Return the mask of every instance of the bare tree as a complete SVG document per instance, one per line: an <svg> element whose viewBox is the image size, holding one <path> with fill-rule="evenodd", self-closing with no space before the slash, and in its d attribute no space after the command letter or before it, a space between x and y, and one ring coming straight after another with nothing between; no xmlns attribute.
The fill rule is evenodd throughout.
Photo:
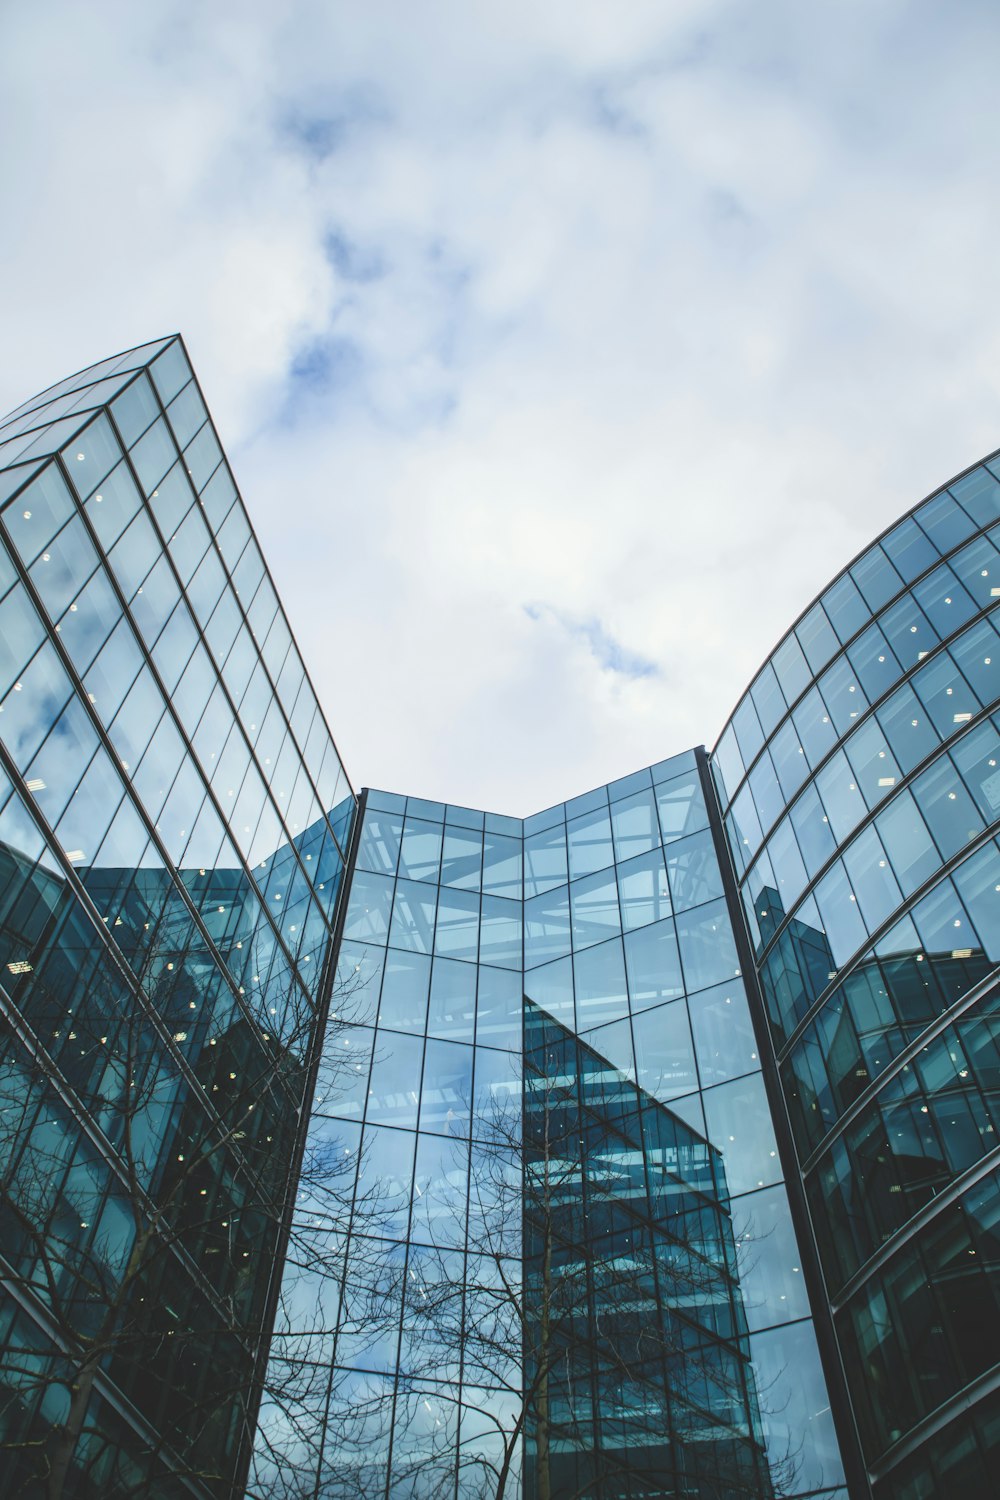
<svg viewBox="0 0 1000 1500"><path fill-rule="evenodd" d="M762 1447L736 1279L735 1251L717 1152L564 1029L540 1015L529 1021L524 1077L485 1118L474 1120L473 1141L454 1143L454 1167L415 1202L408 1249L386 1257L368 1298L369 1327L391 1329L400 1338L394 1378L369 1381L330 1406L337 1462L324 1476L323 1496L384 1495L390 1466L393 1498L448 1494L457 1480L462 1500L597 1500L622 1494L664 1496L679 1486L700 1500L770 1499L774 1492Z"/></svg>

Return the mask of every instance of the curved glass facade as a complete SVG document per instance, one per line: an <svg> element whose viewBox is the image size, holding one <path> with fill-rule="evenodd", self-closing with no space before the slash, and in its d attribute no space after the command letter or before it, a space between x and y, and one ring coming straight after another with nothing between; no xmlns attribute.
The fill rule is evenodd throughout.
<svg viewBox="0 0 1000 1500"><path fill-rule="evenodd" d="M916 508L838 577L777 648L732 716L712 756L716 782L767 1021L770 1064L778 1081L832 1318L831 1368L841 1370L865 1465L878 1500L951 1493L992 1494L998 1470L995 1400L1000 1303L997 1230L1000 1201L998 1001L1000 997L1000 717L1000 484L989 459Z"/></svg>
<svg viewBox="0 0 1000 1500"><path fill-rule="evenodd" d="M989 459L916 508L839 575L778 646L732 715L712 755L693 749L524 819L349 787L179 337L114 356L25 403L0 428L0 1488L66 1500L242 1494L258 1414L249 1496L448 1500L718 1499L989 1500L1000 1484L1000 462Z"/></svg>

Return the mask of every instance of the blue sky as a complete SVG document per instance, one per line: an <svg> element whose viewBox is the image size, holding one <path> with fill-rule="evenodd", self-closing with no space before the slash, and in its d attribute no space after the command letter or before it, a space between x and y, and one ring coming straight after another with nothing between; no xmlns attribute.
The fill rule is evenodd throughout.
<svg viewBox="0 0 1000 1500"><path fill-rule="evenodd" d="M1 173L5 218L0 406L7 408L74 367L176 327L183 332L352 779L521 814L715 736L761 659L830 576L880 528L1000 441L998 290L1000 143L993 99L1000 52L1000 12L986 4L837 3L567 3L213 3L42 0L6 10L0 56Z"/></svg>

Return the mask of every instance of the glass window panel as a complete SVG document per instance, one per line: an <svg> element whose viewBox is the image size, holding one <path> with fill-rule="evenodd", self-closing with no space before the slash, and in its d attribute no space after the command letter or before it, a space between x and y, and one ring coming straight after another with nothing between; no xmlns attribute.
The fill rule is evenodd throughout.
<svg viewBox="0 0 1000 1500"><path fill-rule="evenodd" d="M901 669L879 625L872 625L852 645L847 654L862 689L869 702L874 702L893 686L901 674Z"/></svg>
<svg viewBox="0 0 1000 1500"><path fill-rule="evenodd" d="M964 511L947 492L942 492L923 504L915 514L915 518L941 555L945 555L975 530L975 525Z"/></svg>
<svg viewBox="0 0 1000 1500"><path fill-rule="evenodd" d="M882 541L881 545L903 579L910 583L937 560L937 552L914 520L906 518L897 525Z"/></svg>
<svg viewBox="0 0 1000 1500"><path fill-rule="evenodd" d="M791 633L773 654L771 661L787 702L792 705L811 680L812 675L795 635Z"/></svg>
<svg viewBox="0 0 1000 1500"><path fill-rule="evenodd" d="M524 991L526 999L537 1005L569 1028L574 1027L574 994L572 961L567 957L537 968L524 976Z"/></svg>
<svg viewBox="0 0 1000 1500"><path fill-rule="evenodd" d="M949 653L983 705L992 705L1000 695L1000 645L994 625L1000 623L992 617L970 628L949 649ZM960 723L964 721L953 716L954 722Z"/></svg>
<svg viewBox="0 0 1000 1500"><path fill-rule="evenodd" d="M950 491L980 528L994 523L1000 515L1000 486L989 470L980 467L949 486Z"/></svg>
<svg viewBox="0 0 1000 1500"><path fill-rule="evenodd" d="M51 825L56 823L98 747L97 734L84 708L74 697L68 702L26 770L25 779L33 798ZM92 847L90 851L91 857L97 851Z"/></svg>
<svg viewBox="0 0 1000 1500"><path fill-rule="evenodd" d="M446 821L450 824L472 829L483 830L485 825L485 815L482 811L456 805L448 805L446 809Z"/></svg>
<svg viewBox="0 0 1000 1500"><path fill-rule="evenodd" d="M0 731L5 745L19 771L23 771L72 693L72 687L52 647L45 643L13 684L0 707ZM19 591L14 590L7 599L16 598ZM5 622L0 614L0 629Z"/></svg>
<svg viewBox="0 0 1000 1500"><path fill-rule="evenodd" d="M982 831L983 820L957 769L948 756L943 755L913 783L911 792L945 860L949 859Z"/></svg>
<svg viewBox="0 0 1000 1500"><path fill-rule="evenodd" d="M217 534L236 501L237 493L231 476L223 463L215 472L202 491L201 500L205 515L213 534Z"/></svg>
<svg viewBox="0 0 1000 1500"><path fill-rule="evenodd" d="M832 585L822 597L822 604L841 643L845 644L870 619L870 612L850 575L846 573Z"/></svg>
<svg viewBox="0 0 1000 1500"><path fill-rule="evenodd" d="M846 734L868 705L848 658L840 657L820 679L819 688L834 726L839 734Z"/></svg>
<svg viewBox="0 0 1000 1500"><path fill-rule="evenodd" d="M520 1051L522 1038L523 986L521 973L481 965L478 971L478 983L476 1013L476 1036L477 1046ZM506 1078L513 1078L510 1058L505 1058Z"/></svg>
<svg viewBox="0 0 1000 1500"><path fill-rule="evenodd" d="M997 550L992 541L985 537L977 537L950 560L951 566L979 607L986 608L992 604L996 596L993 591L1000 580L1000 567Z"/></svg>
<svg viewBox="0 0 1000 1500"><path fill-rule="evenodd" d="M875 824L904 894L908 896L935 873L940 863L940 857L910 792L904 790L879 815Z"/></svg>
<svg viewBox="0 0 1000 1500"><path fill-rule="evenodd" d="M749 767L764 742L764 736L751 698L747 695L733 713L732 724L744 765Z"/></svg>
<svg viewBox="0 0 1000 1500"><path fill-rule="evenodd" d="M617 867L617 873L622 923L626 931L652 923L670 915L672 910L670 900L663 855L658 848Z"/></svg>
<svg viewBox="0 0 1000 1500"><path fill-rule="evenodd" d="M371 872L357 871L353 879L344 928L345 937L362 941L385 941L389 930L393 896L393 879Z"/></svg>
<svg viewBox="0 0 1000 1500"><path fill-rule="evenodd" d="M991 843L958 867L954 876L954 883L977 930L982 948L991 962L996 962L1000 953L1000 866L996 845Z"/></svg>
<svg viewBox="0 0 1000 1500"><path fill-rule="evenodd" d="M877 712L876 716L903 772L907 774L938 746L939 738L927 713L908 684L904 684Z"/></svg>
<svg viewBox="0 0 1000 1500"><path fill-rule="evenodd" d="M666 866L674 911L678 912L716 898L723 893L722 878L711 832L707 829L686 839L673 842L665 850Z"/></svg>
<svg viewBox="0 0 1000 1500"><path fill-rule="evenodd" d="M794 723L791 719L785 723L770 742L769 751L785 802L790 801L808 774L809 766Z"/></svg>
<svg viewBox="0 0 1000 1500"><path fill-rule="evenodd" d="M568 953L571 947L569 894L566 886L528 899L524 906L524 923L525 968L529 968Z"/></svg>
<svg viewBox="0 0 1000 1500"><path fill-rule="evenodd" d="M761 826L765 830L771 827L784 810L785 800L777 781L769 753L765 750L750 774L748 784Z"/></svg>
<svg viewBox="0 0 1000 1500"><path fill-rule="evenodd" d="M74 662L83 675L84 687L106 726L111 722L140 671L142 658L127 620L121 619L102 646L96 658L88 668L80 662ZM89 655L89 646L82 654ZM195 722L195 715L187 722Z"/></svg>
<svg viewBox="0 0 1000 1500"><path fill-rule="evenodd" d="M478 894L461 890L451 890L441 886L439 898L437 930L435 940L435 951L457 958L475 961L477 957L480 901Z"/></svg>
<svg viewBox="0 0 1000 1500"><path fill-rule="evenodd" d="M399 857L399 874L412 879L436 882L440 871L442 829L440 824L428 822L408 815L403 829Z"/></svg>
<svg viewBox="0 0 1000 1500"><path fill-rule="evenodd" d="M200 490L205 484L221 461L222 456L220 447L210 423L206 423L185 450L184 459L189 474L196 489Z"/></svg>
<svg viewBox="0 0 1000 1500"><path fill-rule="evenodd" d="M709 826L707 812L699 778L696 772L679 777L657 785L656 794L663 840L664 844Z"/></svg>
<svg viewBox="0 0 1000 1500"><path fill-rule="evenodd" d="M699 1087L687 1008L682 999L635 1016L633 1022L637 1082L639 1086L658 1099L667 1101L691 1093Z"/></svg>
<svg viewBox="0 0 1000 1500"><path fill-rule="evenodd" d="M379 1021L381 1025L397 1030L423 1032L426 1025L431 964L430 957L423 954L398 952L391 950L386 953L379 1010Z"/></svg>
<svg viewBox="0 0 1000 1500"><path fill-rule="evenodd" d="M951 569L947 564L943 564L914 586L913 595L941 638L949 636L976 613L976 606Z"/></svg>
<svg viewBox="0 0 1000 1500"><path fill-rule="evenodd" d="M721 737L713 755L713 766L717 774L717 780L720 773L725 794L720 797L724 807L731 799L744 774L744 765L736 741L734 729L730 725Z"/></svg>
<svg viewBox="0 0 1000 1500"><path fill-rule="evenodd" d="M769 735L780 721L786 710L786 705L772 665L768 663L761 671L751 688L751 694L764 735Z"/></svg>
<svg viewBox="0 0 1000 1500"><path fill-rule="evenodd" d="M793 714L793 722L810 767L815 768L836 742L837 735L818 688L813 687Z"/></svg>
<svg viewBox="0 0 1000 1500"><path fill-rule="evenodd" d="M821 605L817 602L798 625L795 632L807 660L814 674L818 674L826 664L839 650L839 642Z"/></svg>
<svg viewBox="0 0 1000 1500"><path fill-rule="evenodd" d="M567 826L570 876L574 878L601 870L615 863L608 809L605 805L571 820Z"/></svg>
<svg viewBox="0 0 1000 1500"><path fill-rule="evenodd" d="M759 1069L757 1046L743 982L736 978L690 997L688 1003L695 1048L702 1085L706 1087ZM648 1013L655 1017L658 1011Z"/></svg>
<svg viewBox="0 0 1000 1500"><path fill-rule="evenodd" d="M706 1090L703 1096L709 1140L722 1152L726 1188L731 1196L780 1181L781 1169L762 1077L758 1073Z"/></svg>
<svg viewBox="0 0 1000 1500"><path fill-rule="evenodd" d="M206 639L217 663L221 664L225 663L239 631L241 622L240 612L234 596L228 589L220 597L219 602L209 620L205 630Z"/></svg>
<svg viewBox="0 0 1000 1500"><path fill-rule="evenodd" d="M946 652L913 674L912 684L942 740L951 736L956 725L968 721L978 710L980 705L975 695Z"/></svg>
<svg viewBox="0 0 1000 1500"><path fill-rule="evenodd" d="M483 850L483 892L503 896L519 901L521 897L521 838L507 836L500 833L487 831Z"/></svg>
<svg viewBox="0 0 1000 1500"><path fill-rule="evenodd" d="M979 726L960 740L952 751L952 756L985 821L992 822L1000 812L1000 737L995 722L991 721Z"/></svg>
<svg viewBox="0 0 1000 1500"><path fill-rule="evenodd" d="M655 924L625 934L624 942L630 992L633 1011L644 1009L681 995L684 991L674 922L668 918Z"/></svg>
<svg viewBox="0 0 1000 1500"><path fill-rule="evenodd" d="M122 456L121 449L107 416L102 414L76 436L63 452L62 456L73 485L82 500L100 483Z"/></svg>
<svg viewBox="0 0 1000 1500"><path fill-rule="evenodd" d="M445 1135L469 1136L472 1094L473 1048L453 1041L429 1040L426 1045L425 1070L420 1103L420 1129Z"/></svg>
<svg viewBox="0 0 1000 1500"><path fill-rule="evenodd" d="M162 417L132 446L130 455L140 486L147 495L153 496L157 486L169 469L177 461L177 450L165 421Z"/></svg>
<svg viewBox="0 0 1000 1500"><path fill-rule="evenodd" d="M168 536L169 551L182 583L185 588L208 548L210 539L199 509L192 507L173 533Z"/></svg>
<svg viewBox="0 0 1000 1500"><path fill-rule="evenodd" d="M42 625L22 588L18 586L7 594L0 604L0 696L5 696L20 677L29 659L41 641L44 633Z"/></svg>
<svg viewBox="0 0 1000 1500"><path fill-rule="evenodd" d="M390 946L410 949L417 952L428 953L432 951L434 930L435 902L435 893L433 889L411 881L399 880L397 884L389 940Z"/></svg>
<svg viewBox="0 0 1000 1500"><path fill-rule="evenodd" d="M816 886L815 898L834 965L839 969L864 942L867 935L854 892L839 860Z"/></svg>
<svg viewBox="0 0 1000 1500"><path fill-rule="evenodd" d="M703 989L739 975L739 963L725 901L720 900L700 907L690 913L677 916L675 920L686 986L689 992Z"/></svg>
<svg viewBox="0 0 1000 1500"><path fill-rule="evenodd" d="M737 869L744 869L761 844L763 836L750 788L747 784L736 798L727 817L727 827Z"/></svg>
<svg viewBox="0 0 1000 1500"><path fill-rule="evenodd" d="M180 341L176 338L157 357L150 366L150 373L162 402L166 405L174 396L192 377L191 371L183 352Z"/></svg>
<svg viewBox="0 0 1000 1500"><path fill-rule="evenodd" d="M615 871L602 871L570 885L573 948L581 948L604 940L621 929Z"/></svg>
<svg viewBox="0 0 1000 1500"><path fill-rule="evenodd" d="M424 1040L416 1036L392 1033L380 1028L371 1067L366 1114L366 1120L376 1123L412 1128L417 1125Z"/></svg>
<svg viewBox="0 0 1000 1500"><path fill-rule="evenodd" d="M167 408L167 415L179 446L184 447L207 419L207 412L198 392L196 383L192 380L184 387Z"/></svg>
<svg viewBox="0 0 1000 1500"><path fill-rule="evenodd" d="M574 954L573 965L576 1005L576 1028L581 1031L628 1016L628 997L622 941L618 938Z"/></svg>
<svg viewBox="0 0 1000 1500"><path fill-rule="evenodd" d="M140 373L111 404L111 411L124 445L129 448L160 414L160 407L146 373Z"/></svg>
<svg viewBox="0 0 1000 1500"><path fill-rule="evenodd" d="M397 814L383 812L368 806L361 832L357 857L358 868L389 874L395 874L398 860L404 818Z"/></svg>
<svg viewBox="0 0 1000 1500"><path fill-rule="evenodd" d="M77 515L77 508L68 489L55 465L48 465L41 474L3 514L4 526L25 565L29 565L45 550L67 522Z"/></svg>
<svg viewBox="0 0 1000 1500"><path fill-rule="evenodd" d="M880 547L876 545L849 570L867 604L874 614L899 592L903 581Z"/></svg>
<svg viewBox="0 0 1000 1500"><path fill-rule="evenodd" d="M846 849L843 857L845 869L865 923L870 933L883 924L900 903L901 894L884 849L874 828L869 825Z"/></svg>
<svg viewBox="0 0 1000 1500"><path fill-rule="evenodd" d="M798 1247L792 1225L785 1186L776 1186L741 1198L738 1208L741 1264L740 1285L749 1327L752 1331L811 1316Z"/></svg>
<svg viewBox="0 0 1000 1500"><path fill-rule="evenodd" d="M908 671L934 649L939 640L937 633L910 595L906 595L895 603L881 618L881 626L889 644L904 670Z"/></svg>
<svg viewBox="0 0 1000 1500"><path fill-rule="evenodd" d="M660 841L657 807L651 790L644 790L613 803L611 807L612 829L616 858L619 862L657 847Z"/></svg>
<svg viewBox="0 0 1000 1500"><path fill-rule="evenodd" d="M768 844L768 854L772 864L781 911L786 913L792 910L807 882L806 870L790 820L786 817L775 829ZM722 895L720 879L720 890L716 893Z"/></svg>
<svg viewBox="0 0 1000 1500"><path fill-rule="evenodd" d="M444 1038L472 1040L475 1019L477 970L474 964L435 955L432 967L428 1035Z"/></svg>
<svg viewBox="0 0 1000 1500"><path fill-rule="evenodd" d="M501 897L483 895L480 925L480 961L484 963L520 969L522 960L521 904Z"/></svg>
<svg viewBox="0 0 1000 1500"><path fill-rule="evenodd" d="M473 830L449 824L445 829L441 870L441 879L443 884L469 890L478 890L481 884L483 836L482 829Z"/></svg>
<svg viewBox="0 0 1000 1500"><path fill-rule="evenodd" d="M838 844L843 842L865 814L865 804L853 772L843 751L839 751L820 772L815 783L821 797L825 811Z"/></svg>
<svg viewBox="0 0 1000 1500"><path fill-rule="evenodd" d="M809 786L793 806L790 813L790 819L808 873L811 879L834 853L836 844L829 822L815 786Z"/></svg>
<svg viewBox="0 0 1000 1500"><path fill-rule="evenodd" d="M901 778L901 772L881 727L875 719L870 719L858 727L846 743L845 749L858 785L869 808L874 808L890 794Z"/></svg>

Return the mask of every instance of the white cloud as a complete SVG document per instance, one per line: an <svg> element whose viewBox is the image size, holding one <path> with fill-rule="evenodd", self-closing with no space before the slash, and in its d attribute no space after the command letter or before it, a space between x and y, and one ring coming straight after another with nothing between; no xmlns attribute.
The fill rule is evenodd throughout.
<svg viewBox="0 0 1000 1500"><path fill-rule="evenodd" d="M76 365L178 326L184 333L352 779L522 813L715 735L760 660L828 578L880 528L1000 439L994 302L998 145L990 104L1000 20L987 5L849 4L821 11L794 3L679 5L389 3L73 5L58 1L10 13L0 68L4 200L9 224L0 405L8 407ZM648 677L616 672L582 628L590 622L627 657L657 665Z"/></svg>

